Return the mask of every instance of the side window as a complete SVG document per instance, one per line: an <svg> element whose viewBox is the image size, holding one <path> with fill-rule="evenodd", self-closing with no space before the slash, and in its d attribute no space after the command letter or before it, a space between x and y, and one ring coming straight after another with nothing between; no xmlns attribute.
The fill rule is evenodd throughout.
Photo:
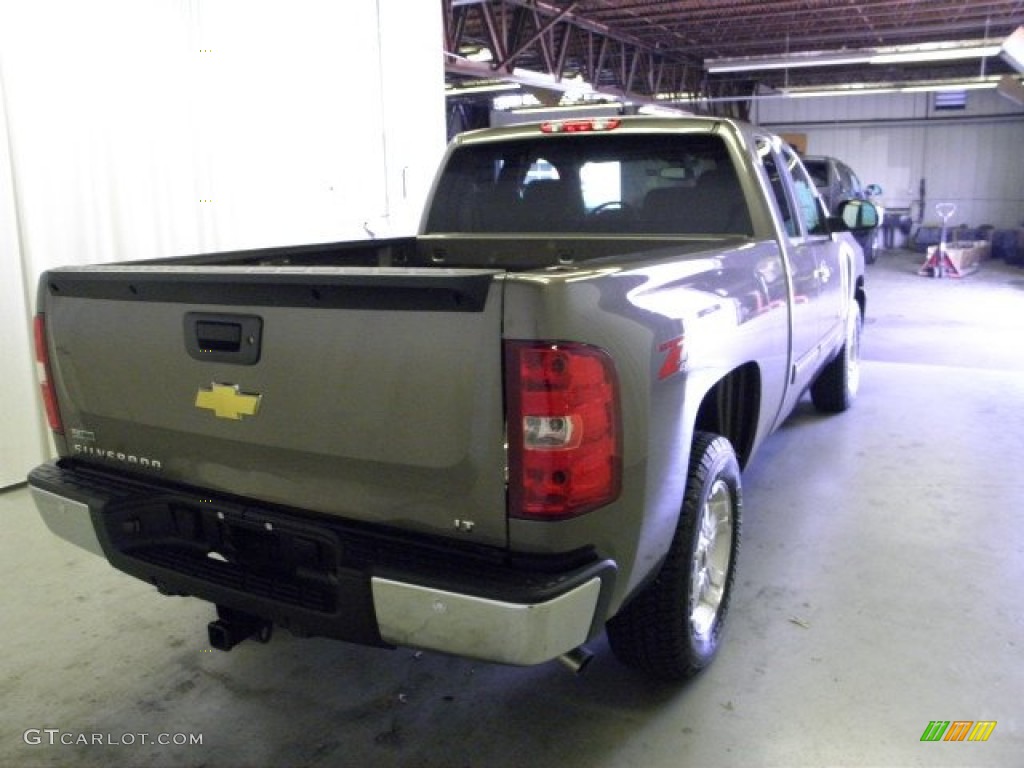
<svg viewBox="0 0 1024 768"><path fill-rule="evenodd" d="M783 177L783 165L771 141L764 138L758 138L758 153L770 184L770 189L782 218L785 230L788 236L795 237L799 236L798 224L789 197L786 192L786 187Z"/></svg>
<svg viewBox="0 0 1024 768"><path fill-rule="evenodd" d="M812 161L805 161L805 166L812 178L815 185L820 188L824 188L828 186L828 169L827 162L818 160Z"/></svg>
<svg viewBox="0 0 1024 768"><path fill-rule="evenodd" d="M824 213L815 189L814 183L795 154L787 146L784 150L787 167L790 171L797 200L797 209L807 234L816 234L824 231Z"/></svg>
<svg viewBox="0 0 1024 768"><path fill-rule="evenodd" d="M853 197L861 197L863 193L863 188L859 179L852 169L845 165L841 165L841 170L844 180L844 188L849 190Z"/></svg>

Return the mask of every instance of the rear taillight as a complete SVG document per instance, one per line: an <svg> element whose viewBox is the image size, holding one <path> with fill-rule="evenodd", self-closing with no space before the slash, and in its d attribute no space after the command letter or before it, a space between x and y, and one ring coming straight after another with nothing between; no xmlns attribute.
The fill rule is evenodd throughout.
<svg viewBox="0 0 1024 768"><path fill-rule="evenodd" d="M605 351L588 345L508 341L505 346L507 421L509 452L509 514L514 517L536 519L562 518L582 514L613 501L619 494L621 479L621 449L619 393L613 362Z"/></svg>
<svg viewBox="0 0 1024 768"><path fill-rule="evenodd" d="M39 314L34 317L34 339L37 367L37 372L49 427L56 433L63 433L63 428L57 403L49 359L48 347L46 342L45 321L44 315Z"/></svg>

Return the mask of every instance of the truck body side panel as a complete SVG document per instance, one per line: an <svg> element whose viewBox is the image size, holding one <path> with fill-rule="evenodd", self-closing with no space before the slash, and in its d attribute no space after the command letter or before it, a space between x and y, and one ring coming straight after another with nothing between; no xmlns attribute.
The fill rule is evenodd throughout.
<svg viewBox="0 0 1024 768"><path fill-rule="evenodd" d="M542 282L529 273L506 277L506 337L580 341L606 349L615 360L624 395L621 405L624 442L623 494L616 502L581 517L559 522L510 521L510 544L515 550L545 552L568 551L585 544L594 545L599 555L617 562L624 577L616 586L614 607L638 585L666 553L681 511L692 428L705 393L731 372L751 362L759 368L762 391L752 409L756 419L755 446L768 434L785 393L788 385L788 285L781 252L774 242L707 244L686 257L640 259L619 269L595 267L549 272Z"/></svg>

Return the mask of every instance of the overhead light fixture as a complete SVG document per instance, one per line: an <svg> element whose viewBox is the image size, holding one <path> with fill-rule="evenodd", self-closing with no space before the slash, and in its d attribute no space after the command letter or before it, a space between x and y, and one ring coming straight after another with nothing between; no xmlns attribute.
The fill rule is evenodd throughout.
<svg viewBox="0 0 1024 768"><path fill-rule="evenodd" d="M843 65L863 63L867 63L868 59L866 54L851 51L844 53L813 52L797 53L776 57L742 57L705 60L705 67L708 73L713 74L734 72L755 71Z"/></svg>
<svg viewBox="0 0 1024 768"><path fill-rule="evenodd" d="M1002 56L1005 61L1019 71L1024 72L1024 26L1020 26L1003 42L1000 51Z"/></svg>
<svg viewBox="0 0 1024 768"><path fill-rule="evenodd" d="M520 89L520 85L516 83L504 81L478 81L471 85L463 86L459 86L447 85L445 91L446 96L456 96L461 95L508 91L516 91Z"/></svg>
<svg viewBox="0 0 1024 768"><path fill-rule="evenodd" d="M803 90L792 89L784 90L783 95L789 98L808 98L832 96L853 96L887 94L899 92L899 88L895 86L870 86L863 83L856 86L825 88L810 88Z"/></svg>
<svg viewBox="0 0 1024 768"><path fill-rule="evenodd" d="M1003 47L983 41L952 41L903 46L894 46L869 49L855 49L835 51L801 52L771 57L746 57L711 59L705 61L705 68L709 74L750 71L839 66L857 64L886 64L943 61L994 56L1002 52L1006 56L1006 42ZM1024 33L1022 29L1019 43L1019 60L1024 62Z"/></svg>
<svg viewBox="0 0 1024 768"><path fill-rule="evenodd" d="M908 93L926 93L952 91L960 91L996 88L1000 82L998 76L949 80L878 83L856 83L845 85L827 87L815 86L786 88L781 91L787 98L805 98L829 96L851 96Z"/></svg>
<svg viewBox="0 0 1024 768"><path fill-rule="evenodd" d="M777 57L748 57L726 58L705 60L705 69L711 74L826 66L836 66L861 63L866 63L867 58L855 52L840 54L821 52L810 52L806 53L798 53Z"/></svg>
<svg viewBox="0 0 1024 768"><path fill-rule="evenodd" d="M909 85L901 86L898 90L903 93L926 92L930 92L935 93L949 91L959 91L992 89L998 87L998 80L990 78L966 81L945 83L941 82L929 84Z"/></svg>
<svg viewBox="0 0 1024 768"><path fill-rule="evenodd" d="M987 45L952 43L934 43L915 46L902 47L877 53L868 59L869 64L890 64L943 61L976 58L983 58L998 55L1000 51L999 45Z"/></svg>

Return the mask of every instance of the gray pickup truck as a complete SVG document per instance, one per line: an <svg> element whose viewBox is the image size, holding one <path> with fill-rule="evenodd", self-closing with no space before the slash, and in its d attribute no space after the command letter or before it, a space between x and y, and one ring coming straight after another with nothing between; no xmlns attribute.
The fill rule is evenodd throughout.
<svg viewBox="0 0 1024 768"><path fill-rule="evenodd" d="M877 225L872 204L855 200L830 219L798 158L777 138L745 124L714 118L625 118L562 121L461 134L448 148L416 237L236 252L51 270L40 279L35 337L44 398L59 457L30 473L30 488L43 519L54 532L169 595L190 595L216 604L218 617L208 627L210 644L224 650L249 637L267 639L272 626L369 645L414 647L522 666L560 659L577 668L588 659L585 643L605 631L618 659L661 679L684 679L707 665L718 648L735 572L741 521L741 469L807 391L820 410L843 412L855 397L865 292L863 257L850 234Z"/></svg>

